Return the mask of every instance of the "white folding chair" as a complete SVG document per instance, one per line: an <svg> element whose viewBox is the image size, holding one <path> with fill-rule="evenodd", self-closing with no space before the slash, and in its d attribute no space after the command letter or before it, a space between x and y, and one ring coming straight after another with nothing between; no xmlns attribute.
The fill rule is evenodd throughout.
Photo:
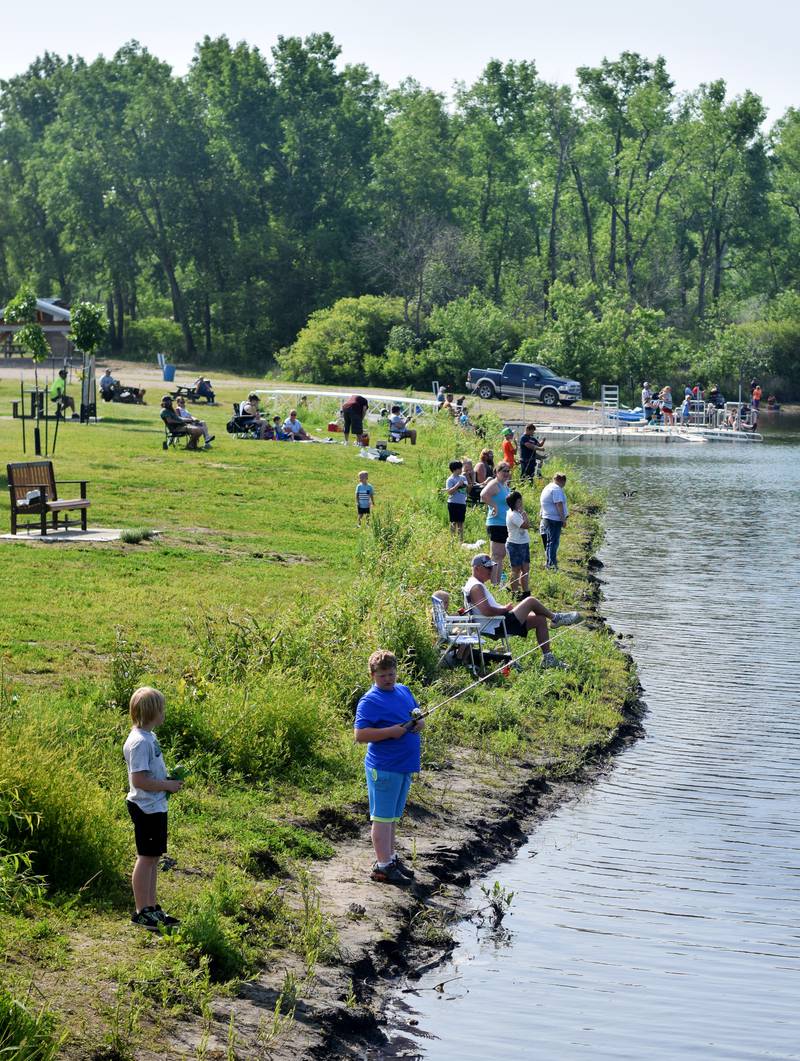
<svg viewBox="0 0 800 1061"><path fill-rule="evenodd" d="M473 649L477 649L480 660L481 671L485 669L483 646L479 623L467 617L457 615L453 616L447 615L444 604L436 595L432 596L433 621L439 640L439 644L443 646L439 659L440 664L451 649L468 648L471 654Z"/></svg>

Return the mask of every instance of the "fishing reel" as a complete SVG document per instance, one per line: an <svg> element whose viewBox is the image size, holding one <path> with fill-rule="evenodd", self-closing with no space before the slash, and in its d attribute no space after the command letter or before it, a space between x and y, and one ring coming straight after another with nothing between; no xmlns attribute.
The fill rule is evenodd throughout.
<svg viewBox="0 0 800 1061"><path fill-rule="evenodd" d="M410 721L404 725L410 732L416 725L416 724L424 719L425 714L420 707L412 709Z"/></svg>

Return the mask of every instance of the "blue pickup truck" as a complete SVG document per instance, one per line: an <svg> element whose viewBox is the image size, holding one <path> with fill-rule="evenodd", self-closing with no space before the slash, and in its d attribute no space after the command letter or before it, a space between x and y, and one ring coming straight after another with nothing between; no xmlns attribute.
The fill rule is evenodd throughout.
<svg viewBox="0 0 800 1061"><path fill-rule="evenodd" d="M504 365L502 369L470 369L466 380L467 388L484 399L501 398L512 398L539 401L546 406L553 407L560 403L564 406L570 406L583 397L580 382L559 377L545 366L511 362Z"/></svg>

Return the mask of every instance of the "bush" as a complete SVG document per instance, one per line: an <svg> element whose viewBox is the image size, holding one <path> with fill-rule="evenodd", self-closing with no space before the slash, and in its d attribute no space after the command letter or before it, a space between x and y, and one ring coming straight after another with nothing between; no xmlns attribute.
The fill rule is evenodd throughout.
<svg viewBox="0 0 800 1061"><path fill-rule="evenodd" d="M462 379L470 367L485 367L500 366L506 361L512 359L520 341L519 328L503 309L481 294L475 291L433 311L430 319L430 329L435 338L428 355L436 361L438 379Z"/></svg>
<svg viewBox="0 0 800 1061"><path fill-rule="evenodd" d="M311 314L307 324L290 348L278 354L278 362L290 379L309 380L319 383L355 383L364 378L364 360L369 356L380 357L385 349L390 329L404 320L402 300L383 296L364 295L358 298L342 298L331 307Z"/></svg>
<svg viewBox="0 0 800 1061"><path fill-rule="evenodd" d="M127 321L125 333L125 352L132 355L149 356L157 352L162 352L174 358L182 351L184 342L181 326L173 320L159 317L150 317Z"/></svg>

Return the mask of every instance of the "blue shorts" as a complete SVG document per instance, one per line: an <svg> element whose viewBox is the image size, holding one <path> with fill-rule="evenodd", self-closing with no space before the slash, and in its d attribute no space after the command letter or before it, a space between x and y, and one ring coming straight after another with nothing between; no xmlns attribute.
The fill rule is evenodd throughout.
<svg viewBox="0 0 800 1061"><path fill-rule="evenodd" d="M413 774L378 770L370 767L365 767L369 800L370 817L372 821L393 823L400 820L405 806Z"/></svg>
<svg viewBox="0 0 800 1061"><path fill-rule="evenodd" d="M507 542L507 552L511 566L518 568L530 563L530 548L529 543L518 544Z"/></svg>

